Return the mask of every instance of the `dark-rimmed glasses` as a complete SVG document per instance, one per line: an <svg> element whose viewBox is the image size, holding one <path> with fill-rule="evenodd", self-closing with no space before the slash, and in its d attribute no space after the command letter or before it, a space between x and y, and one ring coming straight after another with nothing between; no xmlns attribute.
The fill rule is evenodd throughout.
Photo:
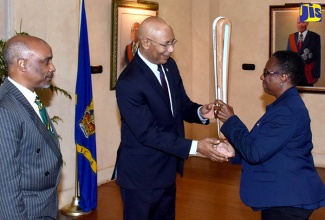
<svg viewBox="0 0 325 220"><path fill-rule="evenodd" d="M174 48L174 46L177 42L176 38L175 40L174 38L173 41L168 43L162 44L163 43L159 43L149 38L146 38L149 40L153 42L158 44L158 45L162 46L166 49L169 49L172 45Z"/></svg>
<svg viewBox="0 0 325 220"><path fill-rule="evenodd" d="M280 74L280 72L274 71L275 72L267 71L265 68L263 71L263 76L265 77L269 75L278 74Z"/></svg>

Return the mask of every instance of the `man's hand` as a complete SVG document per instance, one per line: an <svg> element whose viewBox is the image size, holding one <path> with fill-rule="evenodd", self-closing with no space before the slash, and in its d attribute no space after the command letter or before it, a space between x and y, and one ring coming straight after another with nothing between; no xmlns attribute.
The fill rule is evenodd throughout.
<svg viewBox="0 0 325 220"><path fill-rule="evenodd" d="M219 141L219 142L215 147L216 150L224 155L225 155L230 158L235 156L235 150L232 146L227 140L222 140L224 141Z"/></svg>
<svg viewBox="0 0 325 220"><path fill-rule="evenodd" d="M215 104L211 103L209 104L207 104L203 105L201 109L200 110L201 116L206 119L210 119L210 120L215 118L214 111Z"/></svg>
<svg viewBox="0 0 325 220"><path fill-rule="evenodd" d="M228 161L228 156L225 155L216 150L217 146L220 142L220 141L214 138L205 138L205 139L198 141L197 152L198 152L207 157L211 160L214 161L221 162Z"/></svg>

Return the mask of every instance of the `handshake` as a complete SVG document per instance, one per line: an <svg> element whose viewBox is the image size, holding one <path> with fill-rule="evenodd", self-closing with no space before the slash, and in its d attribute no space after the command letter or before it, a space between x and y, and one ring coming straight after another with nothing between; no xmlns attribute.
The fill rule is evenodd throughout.
<svg viewBox="0 0 325 220"><path fill-rule="evenodd" d="M211 160L214 161L221 162L228 161L228 158L234 157L235 155L235 151L231 144L226 140L221 140L223 141L213 138L205 138L205 139L198 141L197 152L198 152L207 157Z"/></svg>
<svg viewBox="0 0 325 220"><path fill-rule="evenodd" d="M198 141L197 153L198 152L207 157L213 161L224 162L229 160L227 159L235 156L235 151L231 144L226 140L220 140L212 138L208 138ZM211 103L209 104L203 105L200 111L202 117L206 119L212 119L217 118L221 121L224 122L230 117L234 114L233 108L220 100L216 100L215 103Z"/></svg>

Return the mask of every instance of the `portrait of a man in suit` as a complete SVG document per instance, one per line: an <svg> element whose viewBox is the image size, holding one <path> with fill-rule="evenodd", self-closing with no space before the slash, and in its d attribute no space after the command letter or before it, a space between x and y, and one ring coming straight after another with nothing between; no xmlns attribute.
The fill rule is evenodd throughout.
<svg viewBox="0 0 325 220"><path fill-rule="evenodd" d="M305 75L298 85L299 86L313 86L317 82L321 75L321 40L320 35L312 31L308 30L308 22L301 22L299 16L296 21L296 24L298 31L289 35L288 40L287 46L287 50L294 51L299 53L303 59L305 63Z"/></svg>
<svg viewBox="0 0 325 220"><path fill-rule="evenodd" d="M125 51L125 64L128 65L129 63L133 58L138 48L138 34L137 34L140 23L137 22L133 23L133 24L131 28L131 32L130 36L131 42L126 46Z"/></svg>

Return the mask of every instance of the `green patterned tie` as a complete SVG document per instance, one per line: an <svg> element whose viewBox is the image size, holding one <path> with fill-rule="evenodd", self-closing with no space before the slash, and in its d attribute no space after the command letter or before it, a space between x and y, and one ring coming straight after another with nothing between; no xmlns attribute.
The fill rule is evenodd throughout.
<svg viewBox="0 0 325 220"><path fill-rule="evenodd" d="M43 122L46 127L50 133L52 133L51 128L50 122L48 121L45 107L43 105L38 97L36 96L35 102L38 106L39 112Z"/></svg>

